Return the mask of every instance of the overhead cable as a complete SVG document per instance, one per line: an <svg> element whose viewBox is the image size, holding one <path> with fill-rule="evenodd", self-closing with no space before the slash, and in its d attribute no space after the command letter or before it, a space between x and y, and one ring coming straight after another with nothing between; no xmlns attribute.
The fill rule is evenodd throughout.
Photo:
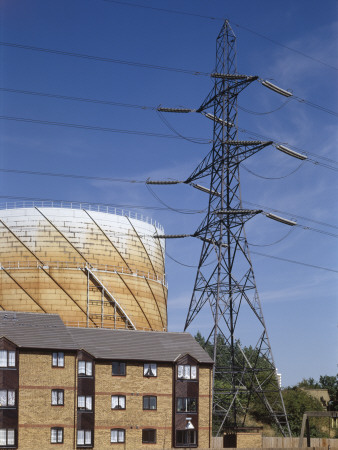
<svg viewBox="0 0 338 450"><path fill-rule="evenodd" d="M126 134L146 136L166 138L182 139L182 137L175 135L170 135L152 132L147 132L131 130L116 129L112 128L96 126L70 123L58 122L42 120L28 118L5 116L0 116L0 119L14 121L47 125L59 126L64 127L82 129L115 133L119 133ZM197 137L195 138L190 138L200 142L201 143L208 143L211 141L206 139ZM189 137L184 139L190 139Z"/></svg>
<svg viewBox="0 0 338 450"><path fill-rule="evenodd" d="M145 182L144 180L126 179L120 178L102 177L86 175L69 174L61 173L53 173L49 172L33 171L13 169L6 169L0 168L0 172L9 173L13 173L29 175L47 176L54 177L60 177L78 179L85 179L99 181L112 182L133 183L137 183L144 184Z"/></svg>
<svg viewBox="0 0 338 450"><path fill-rule="evenodd" d="M285 175L276 177L267 177L256 173L250 169L243 163L241 163L241 167L243 167L246 171L255 176L262 179L269 180L278 180L289 177L290 176L300 169L303 165L305 161L302 161L297 167L290 172Z"/></svg>
<svg viewBox="0 0 338 450"><path fill-rule="evenodd" d="M336 273L338 273L338 270L328 268L320 266L310 264L302 262L284 258L257 252L255 251L251 251L250 253L278 260L291 263L300 265L312 268L328 271Z"/></svg>
<svg viewBox="0 0 338 450"><path fill-rule="evenodd" d="M223 21L223 22L227 19L223 17L217 17L199 14L196 13L157 7L128 2L120 0L102 0L108 3L113 3L134 7L153 10L172 14L176 14L195 17L202 18L214 21L215 20ZM338 70L338 68L319 59L305 53L299 50L286 45L245 26L235 23L231 19L231 23L235 26L253 34L276 45L284 48L295 53L334 70Z"/></svg>
<svg viewBox="0 0 338 450"><path fill-rule="evenodd" d="M11 93L21 94L59 99L71 101L76 101L90 103L101 104L111 106L115 106L133 108L145 110L156 110L156 107L150 106L130 104L119 102L110 101L90 98L72 96L68 96L57 94L47 93L34 91L14 89L8 88L0 87L0 91Z"/></svg>
<svg viewBox="0 0 338 450"><path fill-rule="evenodd" d="M181 214L194 214L197 212L191 212L191 210L183 209L179 209L171 207L162 200L159 197L150 187L148 182L148 184L146 184L146 186L151 195L164 206L170 210L177 212ZM200 209L199 213L203 213L207 210L205 209L201 210Z"/></svg>
<svg viewBox="0 0 338 450"><path fill-rule="evenodd" d="M23 44L0 41L0 45L15 48L16 48L59 55L80 58L90 60L119 64L151 69L181 73L192 75L210 76L210 73L191 70L187 69L177 68L167 66L163 66L138 62L127 60L117 59L109 57L102 57L94 55L72 52L48 48L32 46Z"/></svg>
<svg viewBox="0 0 338 450"><path fill-rule="evenodd" d="M179 109L184 110L184 112L196 112L196 109L180 108L167 108L132 104L117 102L86 98L79 97L67 96L56 94L45 93L33 91L25 91L16 89L4 88L0 87L0 91L7 91L5 92L24 94L42 96L60 99L75 101L81 101L86 102L103 104L111 106L126 107L142 109L144 110L175 111ZM295 146L293 146L295 149L305 153L333 163L338 165L338 162L326 157L309 152ZM272 139L254 132L245 129L239 128L239 131L258 137L265 139L271 140ZM221 119L216 118L212 114L208 113L201 113L206 117L212 120L221 121ZM315 160L309 159L310 163L317 164ZM318 163L324 167L333 169L332 167ZM233 124L228 124L231 126L236 126ZM205 142L207 143L211 141L207 141L205 138ZM187 139L186 137L182 137L182 139ZM194 139L200 139L198 138L191 138ZM287 99L288 102L291 99Z"/></svg>

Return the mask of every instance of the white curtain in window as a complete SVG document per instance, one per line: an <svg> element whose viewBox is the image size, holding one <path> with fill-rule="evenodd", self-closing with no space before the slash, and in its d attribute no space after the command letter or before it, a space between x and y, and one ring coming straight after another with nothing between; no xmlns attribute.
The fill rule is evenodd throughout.
<svg viewBox="0 0 338 450"><path fill-rule="evenodd" d="M15 443L15 434L13 429L8 429L7 432L7 445L14 445Z"/></svg>
<svg viewBox="0 0 338 450"><path fill-rule="evenodd" d="M157 365L155 364L150 364L151 375L153 376L157 376Z"/></svg>
<svg viewBox="0 0 338 450"><path fill-rule="evenodd" d="M0 390L0 406L5 407L3 406L7 406L7 391L5 390Z"/></svg>
<svg viewBox="0 0 338 450"><path fill-rule="evenodd" d="M77 433L77 444L80 445L84 445L85 441L84 440L84 430L78 430Z"/></svg>
<svg viewBox="0 0 338 450"><path fill-rule="evenodd" d="M58 403L59 405L63 405L64 401L63 403L63 397L64 393L61 389L59 392L58 390Z"/></svg>
<svg viewBox="0 0 338 450"><path fill-rule="evenodd" d="M52 356L52 364L53 366L57 366L57 353L53 353Z"/></svg>
<svg viewBox="0 0 338 450"><path fill-rule="evenodd" d="M11 367L15 367L15 358L16 352L14 351L9 351L8 354L8 366Z"/></svg>
<svg viewBox="0 0 338 450"><path fill-rule="evenodd" d="M91 431L89 430L87 431L85 431L85 444L91 444Z"/></svg>
<svg viewBox="0 0 338 450"><path fill-rule="evenodd" d="M6 429L0 429L0 445L2 446L6 445Z"/></svg>
<svg viewBox="0 0 338 450"><path fill-rule="evenodd" d="M51 443L57 443L57 430L54 428L52 428L51 431Z"/></svg>
<svg viewBox="0 0 338 450"><path fill-rule="evenodd" d="M120 396L119 399L119 404L122 409L125 409L125 398L124 396Z"/></svg>
<svg viewBox="0 0 338 450"><path fill-rule="evenodd" d="M0 350L0 367L7 367L7 351L5 350Z"/></svg>
<svg viewBox="0 0 338 450"><path fill-rule="evenodd" d="M86 409L88 410L92 410L92 398L93 397L89 396L87 397L86 398Z"/></svg>
<svg viewBox="0 0 338 450"><path fill-rule="evenodd" d="M86 365L86 375L88 376L92 376L92 362L87 362Z"/></svg>
<svg viewBox="0 0 338 450"><path fill-rule="evenodd" d="M86 365L85 361L79 361L78 364L78 374L85 374L86 372Z"/></svg>
<svg viewBox="0 0 338 450"><path fill-rule="evenodd" d="M78 396L78 408L85 408L85 396Z"/></svg>
<svg viewBox="0 0 338 450"><path fill-rule="evenodd" d="M183 378L183 365L178 365L178 378Z"/></svg>
<svg viewBox="0 0 338 450"><path fill-rule="evenodd" d="M118 407L118 396L112 396L111 399L111 408L114 409Z"/></svg>
<svg viewBox="0 0 338 450"><path fill-rule="evenodd" d="M15 406L15 391L11 390L9 390L8 393L8 406Z"/></svg>
<svg viewBox="0 0 338 450"><path fill-rule="evenodd" d="M58 365L59 367L63 367L64 365L64 354L63 352L59 352L58 355Z"/></svg>
<svg viewBox="0 0 338 450"><path fill-rule="evenodd" d="M111 430L111 442L114 443L119 441L117 441L118 435L118 430Z"/></svg>
<svg viewBox="0 0 338 450"><path fill-rule="evenodd" d="M52 402L51 400L52 405L57 405L57 392L56 390L52 390Z"/></svg>
<svg viewBox="0 0 338 450"><path fill-rule="evenodd" d="M124 435L125 431L123 430L119 430L118 433L118 442L124 442Z"/></svg>
<svg viewBox="0 0 338 450"><path fill-rule="evenodd" d="M58 443L62 443L63 439L63 429L59 429L57 433L57 441Z"/></svg>
<svg viewBox="0 0 338 450"><path fill-rule="evenodd" d="M197 377L197 366L191 366L191 379L196 379Z"/></svg>
<svg viewBox="0 0 338 450"><path fill-rule="evenodd" d="M185 365L184 368L184 379L190 379L190 365Z"/></svg>

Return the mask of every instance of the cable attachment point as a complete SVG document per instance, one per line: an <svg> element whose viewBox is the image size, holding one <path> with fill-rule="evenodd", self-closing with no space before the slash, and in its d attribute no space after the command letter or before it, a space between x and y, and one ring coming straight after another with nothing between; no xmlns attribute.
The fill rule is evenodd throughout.
<svg viewBox="0 0 338 450"><path fill-rule="evenodd" d="M306 160L307 158L307 156L290 149L282 145L278 144L279 145L275 145L275 148L280 151L298 159L302 160Z"/></svg>
<svg viewBox="0 0 338 450"><path fill-rule="evenodd" d="M294 95L290 92L281 88L266 80L260 80L261 84L266 87L274 91L275 92L280 94L286 97L290 97Z"/></svg>
<svg viewBox="0 0 338 450"><path fill-rule="evenodd" d="M156 181L148 179L147 179L145 183L147 184L156 185L169 185L178 184L182 183L182 181L176 180L168 180Z"/></svg>
<svg viewBox="0 0 338 450"><path fill-rule="evenodd" d="M159 107L158 106L157 111L162 112L166 112L183 113L187 113L194 112L197 110L185 108L171 108L163 107Z"/></svg>

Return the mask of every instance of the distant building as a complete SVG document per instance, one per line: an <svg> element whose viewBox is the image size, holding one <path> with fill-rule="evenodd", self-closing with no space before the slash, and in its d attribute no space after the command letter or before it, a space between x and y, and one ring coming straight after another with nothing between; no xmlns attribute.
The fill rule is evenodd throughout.
<svg viewBox="0 0 338 450"><path fill-rule="evenodd" d="M276 375L279 387L280 389L282 386L282 376L280 372L279 374L276 367Z"/></svg>
<svg viewBox="0 0 338 450"><path fill-rule="evenodd" d="M150 332L122 330L76 328L66 327L58 315L1 311L0 316L0 447L27 449L70 448L119 449L155 449L188 447L211 448L212 370L212 360L189 333Z"/></svg>

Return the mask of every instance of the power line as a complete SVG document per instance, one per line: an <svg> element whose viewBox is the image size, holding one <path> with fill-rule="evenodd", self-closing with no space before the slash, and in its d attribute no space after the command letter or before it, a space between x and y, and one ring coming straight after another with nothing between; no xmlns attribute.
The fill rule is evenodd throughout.
<svg viewBox="0 0 338 450"><path fill-rule="evenodd" d="M82 205L88 204L97 206L117 208L125 209L140 209L144 210L167 211L171 208L165 207L152 206L138 205L122 204L106 203L92 203L87 201L75 200L65 200L45 198L41 198L21 196L1 195L0 194L0 198L5 199L15 200L19 200L25 202L47 202L61 204L84 204ZM190 209L191 213L199 214L201 212L198 210L191 210Z"/></svg>
<svg viewBox="0 0 338 450"><path fill-rule="evenodd" d="M249 252L257 255L266 257L282 261L300 265L312 268L319 269L336 273L338 273L338 270L328 268L320 266L309 264L302 262L284 258L278 257L275 256L262 253L253 251Z"/></svg>
<svg viewBox="0 0 338 450"><path fill-rule="evenodd" d="M55 126L89 130L95 131L126 134L165 138L190 140L197 141L200 143L205 144L211 143L212 141L204 138L194 137L186 137L179 135L171 135L159 133L130 130L118 129L88 125L59 122L27 118L8 116L0 116L0 120L5 120L21 122ZM336 171L338 171L338 167L334 167L328 164L313 160L309 158L305 160L317 165ZM263 137L264 136L242 129L238 130L250 135ZM307 154L311 154L312 153L302 150ZM317 157L322 158L320 155L314 155ZM296 149L298 147L292 146ZM323 159L329 159L324 157L323 157ZM337 163L332 160L332 162Z"/></svg>
<svg viewBox="0 0 338 450"><path fill-rule="evenodd" d="M131 130L117 129L106 127L95 126L80 124L69 123L50 121L19 117L5 116L0 116L0 119L5 120L38 124L46 125L50 125L64 127L98 131L136 135L147 136L164 138L183 139L179 136L175 135L169 135L160 133L139 131ZM211 141L204 138L195 137L191 139L197 140L202 143L210 143Z"/></svg>
<svg viewBox="0 0 338 450"><path fill-rule="evenodd" d="M104 177L61 173L37 171L33 171L14 169L10 169L0 168L0 172L7 173L12 173L28 175L41 176L60 177L78 179L84 179L109 182L117 182L137 184L145 184L147 180L142 180L123 178ZM330 224L292 213L276 209L259 204L247 201L243 201L243 203L260 208L266 211L270 211L286 215L292 217L312 222L321 225L336 229L338 229L338 226ZM164 204L165 208L157 207L141 207L144 208L166 210L176 210ZM34 198L16 197L0 196L0 198L26 199L31 200L37 200ZM200 210L184 210L189 212L200 213L205 212ZM60 201L58 200L45 199L41 201ZM155 195L155 199L163 203L156 194ZM116 205L119 207L126 207L126 205ZM113 206L109 204L101 204L105 206ZM85 202L73 201L76 202L83 203ZM127 205L128 208L133 206ZM139 205L134 207L140 207Z"/></svg>
<svg viewBox="0 0 338 450"><path fill-rule="evenodd" d="M112 106L134 108L146 110L157 110L157 107L152 106L129 104L129 103L109 101L89 98L71 96L67 96L59 94L44 93L42 92L5 88L0 87L0 91L29 95L68 100L71 101L77 101L91 103L102 104ZM338 162L328 158L307 151L296 146L292 145L293 148L302 152L333 163L338 165ZM201 138L189 138L182 135L175 130L168 122L164 123L178 136L182 139L194 142L196 142L195 139L199 140ZM273 140L273 139L249 130L239 128L239 131L261 138L269 140ZM307 159L312 163L316 165L320 165L326 168L337 170L329 165L311 159ZM210 143L210 140L197 141L203 144ZM162 120L165 117L160 116Z"/></svg>
<svg viewBox="0 0 338 450"><path fill-rule="evenodd" d="M12 169L6 169L0 168L0 172L9 173L13 173L29 175L47 176L54 177L60 177L78 179L84 179L102 181L116 182L129 183L140 183L144 184L145 180L126 179L120 178L103 177L95 176L78 175L74 174L56 173L36 171L32 171Z"/></svg>
<svg viewBox="0 0 338 450"><path fill-rule="evenodd" d="M259 178L267 180L279 180L285 178L286 178L294 173L299 170L306 160L303 160L297 167L287 174L282 176L276 177L268 177L260 175L256 173L250 169L243 163L241 165L246 171Z"/></svg>
<svg viewBox="0 0 338 450"><path fill-rule="evenodd" d="M252 29L234 22L231 19L231 23L235 26L253 34L274 44L288 50L298 54L320 64L321 64L331 69L338 71L338 68L319 59L305 53L299 50L286 45L280 42L262 34ZM102 0L109 3L114 3L134 7L153 10L167 13L176 14L195 17L202 18L215 21L215 20L219 20L223 22L227 19L223 17L216 17L205 15L189 12L179 10L175 10L164 8L153 7L119 0Z"/></svg>
<svg viewBox="0 0 338 450"><path fill-rule="evenodd" d="M210 73L202 72L179 68L170 67L144 63L132 61L99 56L72 52L47 48L33 46L15 43L0 41L0 45L15 48L60 55L73 57L97 61L126 65L139 67L160 70L181 73L192 75L210 76Z"/></svg>
<svg viewBox="0 0 338 450"><path fill-rule="evenodd" d="M81 97L72 96L68 96L57 94L46 93L34 91L22 90L18 89L4 88L0 87L0 91L11 93L21 94L51 98L53 98L71 101L76 101L90 103L101 104L111 106L125 107L146 110L156 110L156 107L150 106L131 104L124 103L120 102L109 101L97 99Z"/></svg>
<svg viewBox="0 0 338 450"><path fill-rule="evenodd" d="M312 219L299 215L292 213L280 210L265 206L255 203L247 201L243 201L243 203L270 211L291 216L293 218L301 219L305 220L322 225L336 229L338 229L338 226L326 223L322 221L319 221Z"/></svg>

